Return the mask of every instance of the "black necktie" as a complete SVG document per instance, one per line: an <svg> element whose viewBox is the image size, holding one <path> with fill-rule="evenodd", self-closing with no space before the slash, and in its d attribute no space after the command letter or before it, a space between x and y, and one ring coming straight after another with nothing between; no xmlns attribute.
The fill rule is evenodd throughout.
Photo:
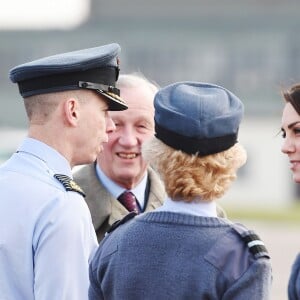
<svg viewBox="0 0 300 300"><path fill-rule="evenodd" d="M138 214L139 212L139 208L138 204L134 195L131 191L124 191L118 198L118 199L125 207L129 212L131 212L133 211Z"/></svg>

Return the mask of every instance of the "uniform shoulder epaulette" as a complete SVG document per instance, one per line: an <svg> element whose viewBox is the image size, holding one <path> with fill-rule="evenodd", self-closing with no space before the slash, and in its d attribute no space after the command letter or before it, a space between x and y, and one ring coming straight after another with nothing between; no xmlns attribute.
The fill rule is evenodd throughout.
<svg viewBox="0 0 300 300"><path fill-rule="evenodd" d="M264 243L256 233L252 230L248 230L247 228L240 224L234 224L233 227L236 232L240 235L242 239L246 244L249 249L249 250L253 255L255 258L259 258L263 257L270 258L268 251Z"/></svg>
<svg viewBox="0 0 300 300"><path fill-rule="evenodd" d="M81 187L71 178L69 176L62 174L54 174L54 177L63 185L67 192L68 191L72 191L76 192L80 194L84 197L85 197L85 194Z"/></svg>
<svg viewBox="0 0 300 300"><path fill-rule="evenodd" d="M123 218L122 219L117 221L113 223L109 229L107 230L106 234L108 234L115 230L116 228L130 220L134 218L137 214L138 213L132 212L129 213Z"/></svg>

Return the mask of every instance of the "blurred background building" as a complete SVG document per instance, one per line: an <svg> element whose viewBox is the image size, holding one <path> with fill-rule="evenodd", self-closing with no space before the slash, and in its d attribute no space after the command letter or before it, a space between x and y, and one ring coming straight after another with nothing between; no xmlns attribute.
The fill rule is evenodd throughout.
<svg viewBox="0 0 300 300"><path fill-rule="evenodd" d="M296 202L299 195L296 186L292 181L286 158L281 153L280 118L282 106L281 90L300 80L300 38L296 31L300 26L299 10L300 2L296 0L246 0L242 1L230 0L225 1L209 0L154 0L150 1L126 0L113 0L107 1L95 0L59 1L51 6L45 6L46 1L36 1L36 6L31 6L29 1L24 1L25 5L19 6L17 0L11 0L9 10L2 6L2 14L17 16L20 23L19 27L2 25L0 15L0 144L0 161L12 152L24 134L26 123L25 113L16 86L8 80L8 70L18 64L45 56L78 49L92 47L117 41L122 47L121 60L121 73L139 71L162 86L176 81L189 80L213 82L225 86L241 98L245 105L245 118L240 131L240 140L248 151L248 164L242 168L231 192L224 198L224 202L237 206L283 206ZM25 18L32 20L38 17L41 21L51 12L58 16L57 25L51 24L50 28L36 24L26 26ZM75 10L79 11L75 18L78 22L71 22L68 12ZM63 11L63 3L67 4L67 11Z"/></svg>

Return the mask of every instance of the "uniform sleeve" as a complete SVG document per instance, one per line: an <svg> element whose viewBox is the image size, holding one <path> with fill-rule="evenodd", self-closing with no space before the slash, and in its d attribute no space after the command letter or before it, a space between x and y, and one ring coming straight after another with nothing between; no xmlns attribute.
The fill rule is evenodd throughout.
<svg viewBox="0 0 300 300"><path fill-rule="evenodd" d="M41 300L65 299L80 300L88 299L88 288L89 284L88 273L88 263L97 246L96 236L91 221L90 213L84 200L76 193L72 192L68 192L57 198L50 201L45 207L42 214L39 217L34 233L33 241L34 261L34 290L35 298Z"/></svg>
<svg viewBox="0 0 300 300"><path fill-rule="evenodd" d="M260 258L253 263L242 276L231 285L226 291L222 299L226 300L255 299L266 300L270 299L272 278L271 267L269 259L264 258Z"/></svg>
<svg viewBox="0 0 300 300"><path fill-rule="evenodd" d="M218 240L205 256L205 259L213 265L220 273L223 281L219 281L219 290L223 290L222 295L223 300L257 299L262 300L266 300L270 298L272 275L270 260L267 250L257 234L245 228L239 224L234 224L231 229Z"/></svg>
<svg viewBox="0 0 300 300"><path fill-rule="evenodd" d="M101 285L107 286L111 284L110 278L106 276L107 264L110 256L118 251L118 239L111 238L110 232L101 242L89 266L89 278L90 282L89 291L89 300L113 299L116 297L112 295L114 291L109 286L109 296L106 291L104 291ZM137 214L131 213L125 217L121 220L115 223L115 224L111 229L113 232L118 226L131 219ZM104 299L104 293L106 297Z"/></svg>
<svg viewBox="0 0 300 300"><path fill-rule="evenodd" d="M104 299L103 293L102 293L101 289L100 284L97 279L97 269L94 269L92 264L90 264L89 273L90 284L88 293L89 297L89 300L100 300Z"/></svg>
<svg viewBox="0 0 300 300"><path fill-rule="evenodd" d="M288 288L288 292L289 300L299 300L300 298L300 253L299 253L292 267L291 274L289 279Z"/></svg>

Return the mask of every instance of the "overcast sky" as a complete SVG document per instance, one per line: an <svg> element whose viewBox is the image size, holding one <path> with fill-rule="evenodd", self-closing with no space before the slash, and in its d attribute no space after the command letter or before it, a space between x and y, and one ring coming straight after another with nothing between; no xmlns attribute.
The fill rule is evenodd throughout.
<svg viewBox="0 0 300 300"><path fill-rule="evenodd" d="M0 30L8 30L49 29L70 29L76 27L86 20L89 14L90 6L90 0L0 0L1 7L0 12Z"/></svg>

